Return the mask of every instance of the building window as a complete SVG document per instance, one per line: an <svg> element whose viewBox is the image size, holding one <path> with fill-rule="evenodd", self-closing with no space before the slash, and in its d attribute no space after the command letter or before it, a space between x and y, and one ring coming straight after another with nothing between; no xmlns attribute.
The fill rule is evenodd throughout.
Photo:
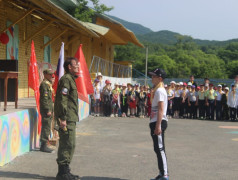
<svg viewBox="0 0 238 180"><path fill-rule="evenodd" d="M51 49L50 45L49 45L45 47L44 50L44 62L51 63ZM45 44L50 41L50 38L48 36L44 36L44 44Z"/></svg>

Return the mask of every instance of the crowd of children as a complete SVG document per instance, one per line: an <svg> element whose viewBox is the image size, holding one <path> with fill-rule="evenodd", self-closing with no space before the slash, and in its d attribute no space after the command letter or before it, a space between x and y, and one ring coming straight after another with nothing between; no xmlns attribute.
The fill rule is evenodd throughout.
<svg viewBox="0 0 238 180"><path fill-rule="evenodd" d="M182 82L176 83L175 81L171 81L168 85L165 85L168 97L168 105L167 114L169 118L186 118L193 119L226 120L236 121L238 117L238 76L236 77L236 81L232 84L230 88L225 85L218 84L216 87L208 81L210 79L205 78L203 84L197 85L194 81L194 77L190 76L189 82ZM115 117L119 116L124 117L138 117L142 118L146 117L150 117L151 107L151 95L154 89L143 85L139 86L138 84L133 85L129 83L127 84L119 84L115 83L113 88L110 80L102 81L102 75L99 73L94 83L94 94L92 97L92 113L96 116L108 116Z"/></svg>
<svg viewBox="0 0 238 180"><path fill-rule="evenodd" d="M92 109L94 116L100 116L115 117L119 116L124 117L140 117L142 118L150 116L151 101L150 100L150 90L149 86L145 86L133 85L129 83L125 84L126 83L120 84L115 83L113 88L109 79L105 81L105 85L101 88L99 84L99 80L96 78L94 85L94 94L91 99Z"/></svg>
<svg viewBox="0 0 238 180"><path fill-rule="evenodd" d="M167 91L168 97L168 109L167 111L168 117L179 118L199 119L216 120L227 120L236 121L238 117L238 75L235 81L230 88L224 84L219 84L216 86L209 82L209 79L205 78L203 84L197 85L194 81L194 77L191 75L189 83L181 82L177 83L172 80L169 85L165 85Z"/></svg>

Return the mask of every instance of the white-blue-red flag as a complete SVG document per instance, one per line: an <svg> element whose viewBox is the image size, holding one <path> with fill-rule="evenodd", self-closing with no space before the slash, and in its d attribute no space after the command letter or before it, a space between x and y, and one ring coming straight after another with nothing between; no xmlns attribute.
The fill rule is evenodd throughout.
<svg viewBox="0 0 238 180"><path fill-rule="evenodd" d="M55 76L55 80L53 86L54 92L56 92L57 88L58 82L60 79L64 74L64 66L63 68L64 60L64 43L62 42L60 53L57 66L57 69L54 74Z"/></svg>

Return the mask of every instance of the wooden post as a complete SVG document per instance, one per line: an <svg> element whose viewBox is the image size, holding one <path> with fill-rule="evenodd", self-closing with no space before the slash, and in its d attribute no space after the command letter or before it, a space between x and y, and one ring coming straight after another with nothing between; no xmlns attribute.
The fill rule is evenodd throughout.
<svg viewBox="0 0 238 180"><path fill-rule="evenodd" d="M51 40L49 41L41 47L43 49L57 39L66 32L69 30L67 29L64 30L64 31L59 34Z"/></svg>
<svg viewBox="0 0 238 180"><path fill-rule="evenodd" d="M29 10L22 16L17 20L10 25L2 31L1 32L0 34L4 32L9 28L13 26L22 20L27 16L32 13L35 9L30 9L32 10Z"/></svg>
<svg viewBox="0 0 238 180"><path fill-rule="evenodd" d="M54 22L54 20L51 20L51 21L47 23L47 24L42 26L38 31L37 29L37 32L33 34L24 41L24 43L28 41L29 40L30 40L34 37L40 33Z"/></svg>

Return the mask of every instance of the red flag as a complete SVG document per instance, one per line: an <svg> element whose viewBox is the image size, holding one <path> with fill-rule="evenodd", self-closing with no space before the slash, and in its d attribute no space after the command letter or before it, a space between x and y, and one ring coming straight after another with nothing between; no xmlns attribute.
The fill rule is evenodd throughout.
<svg viewBox="0 0 238 180"><path fill-rule="evenodd" d="M39 75L38 71L36 58L34 45L34 41L32 41L31 48L31 53L29 69L28 76L28 86L34 90L36 102L38 114L38 134L42 133L41 132L41 120L40 109L39 100L40 96L39 87Z"/></svg>
<svg viewBox="0 0 238 180"><path fill-rule="evenodd" d="M89 72L85 59L82 49L82 44L81 44L76 53L75 56L79 61L79 72L78 76L80 76L76 79L76 83L78 91L79 99L80 99L86 102L89 102L88 98L88 94L93 94L94 92L93 85L92 85L90 76Z"/></svg>
<svg viewBox="0 0 238 180"><path fill-rule="evenodd" d="M84 81L86 86L87 94L92 94L94 93L94 89L92 83L92 82L89 71L87 65L83 52L82 48L82 44L80 44L80 46L78 50L75 55L76 58L78 58L81 66L82 72L83 70Z"/></svg>

